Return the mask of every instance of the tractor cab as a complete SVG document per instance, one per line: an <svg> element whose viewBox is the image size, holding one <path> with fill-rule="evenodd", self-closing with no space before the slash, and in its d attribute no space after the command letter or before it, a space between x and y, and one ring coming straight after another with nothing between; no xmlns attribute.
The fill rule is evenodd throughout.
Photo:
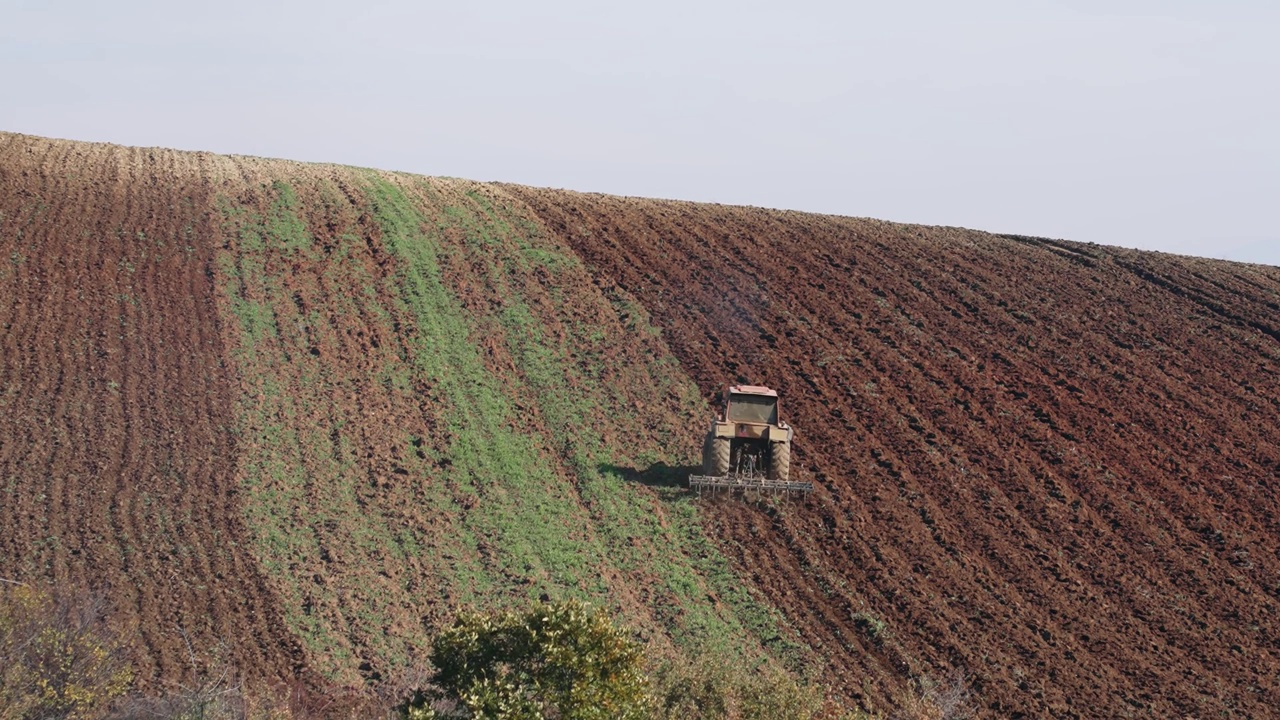
<svg viewBox="0 0 1280 720"><path fill-rule="evenodd" d="M725 418L726 422L766 425L778 425L778 392L762 386L736 385L729 387L725 395Z"/></svg>

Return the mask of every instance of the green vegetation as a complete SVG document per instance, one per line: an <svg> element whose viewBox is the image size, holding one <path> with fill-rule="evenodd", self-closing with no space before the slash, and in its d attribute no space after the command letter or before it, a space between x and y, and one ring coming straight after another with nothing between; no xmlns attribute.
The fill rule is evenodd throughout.
<svg viewBox="0 0 1280 720"><path fill-rule="evenodd" d="M415 375L449 401L450 408L444 419L449 442L443 453L449 462L451 478L479 500L467 520L477 534L493 541L500 577L531 579L525 592L528 597L563 588L598 594L605 589L583 561L583 555L600 554L587 538L571 536L564 528L585 526L585 520L564 480L556 476L529 429L513 406L512 392L487 370L468 321L476 320L450 291L441 268L441 256L447 252L437 235L423 230L432 226L400 188L376 176L371 178L372 207L388 249L401 261L395 281L401 309L413 317L415 330L408 340ZM445 210L445 218L457 218L461 213Z"/></svg>
<svg viewBox="0 0 1280 720"><path fill-rule="evenodd" d="M391 561L416 541L413 533L366 502L368 469L360 467L360 427L350 424L333 397L335 390L351 390L349 379L337 377L311 349L333 338L338 331L321 316L298 305L299 291L286 285L293 263L317 263L322 259L297 212L297 199L292 187L278 181L270 186L265 210L238 206L225 199L221 204L228 244L215 257L219 286L237 332L232 352L246 387L237 405L237 430L243 451L241 481L249 500L244 504L247 526L256 537L258 558L282 591L286 617L320 667L336 677L353 669L358 644L382 635L393 605L405 602L404 589L378 573L381 557ZM385 315L370 298L373 280L357 255L358 238L344 235L324 258L328 276L345 290L355 287L366 292L334 293L335 310L378 319ZM316 586L315 577L325 581L330 566L348 559L355 565L347 587ZM338 595L355 587L378 591L338 605ZM407 654L403 644L386 646L379 648L391 659L403 661Z"/></svg>
<svg viewBox="0 0 1280 720"><path fill-rule="evenodd" d="M452 607L513 608L541 596L592 601L633 619L645 634L691 650L761 657L766 650L797 670L805 657L776 612L751 597L702 527L695 504L677 487L678 469L693 451L686 429L707 411L638 302L618 289L596 290L579 258L498 197L470 190L471 184L353 170L350 180L273 181L251 195L219 200L224 242L213 259L227 341L242 386L236 408L243 508L255 551L314 667L341 682L372 681L420 656L432 629L448 623ZM368 194L352 204L352 187Z"/></svg>
<svg viewBox="0 0 1280 720"><path fill-rule="evenodd" d="M437 671L433 677L434 688L416 692L399 710L403 720L424 720L455 715L456 711L440 712L443 705L466 711L464 716L500 720L539 720L550 717L566 720L642 720L649 717L643 649L600 610L592 611L581 603L569 602L542 605L520 613L511 612L495 615L465 614L434 640L430 658Z"/></svg>

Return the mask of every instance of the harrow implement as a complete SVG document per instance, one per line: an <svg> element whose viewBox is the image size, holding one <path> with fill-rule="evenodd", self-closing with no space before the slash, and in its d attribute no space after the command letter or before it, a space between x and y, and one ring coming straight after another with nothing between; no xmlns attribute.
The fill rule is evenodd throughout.
<svg viewBox="0 0 1280 720"><path fill-rule="evenodd" d="M714 493L721 492L743 492L778 493L807 495L812 492L813 486L811 482L771 479L760 473L730 473L724 476L691 475L688 480L689 489L697 491L700 495L706 492Z"/></svg>

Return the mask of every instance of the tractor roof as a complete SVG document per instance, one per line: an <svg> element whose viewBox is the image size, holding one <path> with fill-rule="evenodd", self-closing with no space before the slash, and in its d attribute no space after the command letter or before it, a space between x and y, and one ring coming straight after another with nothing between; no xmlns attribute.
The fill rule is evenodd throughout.
<svg viewBox="0 0 1280 720"><path fill-rule="evenodd" d="M773 397L777 397L779 393L765 386L745 385L735 385L729 387L730 394L738 394L759 395Z"/></svg>

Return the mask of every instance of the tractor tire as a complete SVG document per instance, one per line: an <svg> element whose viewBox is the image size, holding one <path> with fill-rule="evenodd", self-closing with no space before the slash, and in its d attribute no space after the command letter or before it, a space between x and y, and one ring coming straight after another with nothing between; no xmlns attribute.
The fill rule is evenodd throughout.
<svg viewBox="0 0 1280 720"><path fill-rule="evenodd" d="M717 477L723 477L728 475L730 467L731 443L730 438L707 437L707 449L704 453L704 471L708 476Z"/></svg>
<svg viewBox="0 0 1280 720"><path fill-rule="evenodd" d="M771 444L769 458L769 479L785 482L789 480L790 452L790 442L778 442Z"/></svg>

